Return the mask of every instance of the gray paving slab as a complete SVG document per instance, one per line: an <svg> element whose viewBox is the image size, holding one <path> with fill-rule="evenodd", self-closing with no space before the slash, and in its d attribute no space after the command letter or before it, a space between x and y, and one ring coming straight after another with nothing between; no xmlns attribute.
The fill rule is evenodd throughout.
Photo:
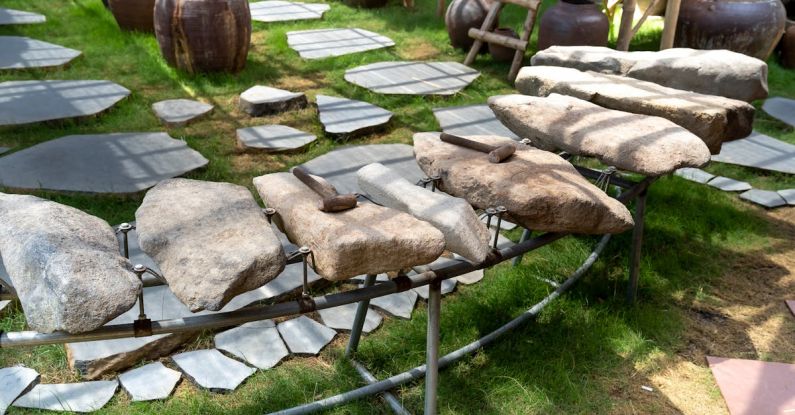
<svg viewBox="0 0 795 415"><path fill-rule="evenodd" d="M318 139L315 135L284 125L263 125L259 126L237 129L237 140L239 145L246 149L258 150L266 152L287 152L300 150L306 147Z"/></svg>
<svg viewBox="0 0 795 415"><path fill-rule="evenodd" d="M396 44L389 38L367 30L356 28L335 28L331 29L322 29L287 32L288 45L304 59L318 59L343 55L390 47Z"/></svg>
<svg viewBox="0 0 795 415"><path fill-rule="evenodd" d="M11 188L32 190L37 189L57 191L94 193L101 194L123 194L134 193L150 188L162 180L179 176L207 165L208 160L191 148L183 141L174 139L165 133L115 133L117 134L77 135L68 136L42 143L0 158L0 184Z"/></svg>
<svg viewBox="0 0 795 415"><path fill-rule="evenodd" d="M385 296L372 299L371 298L370 305L394 317L406 319L410 319L418 298L418 294L412 290L402 292L392 294Z"/></svg>
<svg viewBox="0 0 795 415"><path fill-rule="evenodd" d="M200 350L182 353L172 356L173 360L188 379L197 385L213 392L223 393L233 391L257 370L224 355L216 349Z"/></svg>
<svg viewBox="0 0 795 415"><path fill-rule="evenodd" d="M506 220L502 220L500 223L500 229L509 231L514 229L518 226L516 224ZM479 217L483 223L488 223L488 216L484 213L479 216ZM497 218L492 216L491 225L492 228L496 228L497 224Z"/></svg>
<svg viewBox="0 0 795 415"><path fill-rule="evenodd" d="M4 309L9 305L11 301L9 300L4 300L0 301L0 315L2 315Z"/></svg>
<svg viewBox="0 0 795 415"><path fill-rule="evenodd" d="M382 94L437 95L453 95L472 83L479 75L478 71L456 62L393 61L370 64L350 69L345 74L345 79L349 82Z"/></svg>
<svg viewBox="0 0 795 415"><path fill-rule="evenodd" d="M323 125L326 133L333 136L351 137L363 135L385 125L391 120L393 113L382 108L366 102L338 97L322 95L316 97L320 121Z"/></svg>
<svg viewBox="0 0 795 415"><path fill-rule="evenodd" d="M9 151L11 149L8 147L0 147L0 155Z"/></svg>
<svg viewBox="0 0 795 415"><path fill-rule="evenodd" d="M480 270L476 270L466 274L464 274L455 278L458 282L467 285L471 285L480 282L484 277L484 272L481 268Z"/></svg>
<svg viewBox="0 0 795 415"><path fill-rule="evenodd" d="M0 368L0 415L4 415L7 410L16 399L35 385L39 380L39 374L35 370L20 366L14 366L16 367Z"/></svg>
<svg viewBox="0 0 795 415"><path fill-rule="evenodd" d="M441 291L442 295L446 295L453 292L457 284L457 279L448 279L442 281L441 287ZM419 287L413 289L422 299L427 300L429 296L429 288L426 284L426 286Z"/></svg>
<svg viewBox="0 0 795 415"><path fill-rule="evenodd" d="M321 324L305 316L301 316L294 319L288 320L278 324L277 328L281 336L292 353L302 355L317 355L327 344L331 342L336 335L336 331Z"/></svg>
<svg viewBox="0 0 795 415"><path fill-rule="evenodd" d="M787 203L788 204L792 206L795 206L795 189L784 189L786 190L782 190L778 191L778 193Z"/></svg>
<svg viewBox="0 0 795 415"><path fill-rule="evenodd" d="M250 10L252 20L266 23L273 22L318 19L322 18L324 13L330 9L328 4L293 2L275 0L250 3Z"/></svg>
<svg viewBox="0 0 795 415"><path fill-rule="evenodd" d="M259 116L280 113L285 111L304 108L307 104L307 100L306 95L302 92L293 92L281 89L261 85L257 85L248 89L242 93L239 98L239 105L241 110L252 116Z"/></svg>
<svg viewBox="0 0 795 415"><path fill-rule="evenodd" d="M110 108L130 94L129 90L113 82L97 80L80 80L72 81L50 80L36 80L32 81L11 81L0 83L0 126L19 125L46 121L88 117L102 112Z"/></svg>
<svg viewBox="0 0 795 415"><path fill-rule="evenodd" d="M27 24L34 24L43 23L47 20L44 15L36 13L4 8L0 8L0 25Z"/></svg>
<svg viewBox="0 0 795 415"><path fill-rule="evenodd" d="M119 381L121 385L134 402L141 401L161 400L169 397L181 378L181 373L172 369L168 368L160 362L154 362L127 372L119 376Z"/></svg>
<svg viewBox="0 0 795 415"><path fill-rule="evenodd" d="M773 117L791 126L795 127L795 100L781 97L772 97L767 99L766 99L762 107L764 111Z"/></svg>
<svg viewBox="0 0 795 415"><path fill-rule="evenodd" d="M219 333L215 337L215 344L216 348L231 354L260 369L271 369L289 355L289 351L280 336L275 324L270 320L263 321L253 322Z"/></svg>
<svg viewBox="0 0 795 415"><path fill-rule="evenodd" d="M153 111L162 123L169 127L182 127L211 113L214 107L213 105L194 100L184 99L171 99L154 103L152 107Z"/></svg>
<svg viewBox="0 0 795 415"><path fill-rule="evenodd" d="M358 307L358 303L352 303L328 309L319 310L318 312L324 325L336 330L343 330L348 331L352 330L355 317ZM371 309L368 309L363 327L363 332L369 333L378 328L383 320L380 314Z"/></svg>
<svg viewBox="0 0 795 415"><path fill-rule="evenodd" d="M359 284L364 282L366 278L366 275L361 275L352 278L347 281L351 281L350 282ZM389 281L389 277L385 274L378 274L376 277L376 283L381 282Z"/></svg>
<svg viewBox="0 0 795 415"><path fill-rule="evenodd" d="M680 168L673 173L677 176L683 178L687 180L702 184L706 184L716 176L711 174L700 169L694 168Z"/></svg>
<svg viewBox="0 0 795 415"><path fill-rule="evenodd" d="M99 410L107 404L113 396L118 386L118 381L100 381L65 384L38 384L31 391L17 399L12 406L17 407L50 410L50 411L79 412L85 413Z"/></svg>
<svg viewBox="0 0 795 415"><path fill-rule="evenodd" d="M783 197L778 193L774 191L769 191L756 189L752 189L740 194L740 198L768 208L774 208L786 205L787 203Z"/></svg>
<svg viewBox="0 0 795 415"><path fill-rule="evenodd" d="M479 104L477 105L472 105L438 108L432 110L443 132L455 135L463 136L486 135L493 135L506 137L518 140L519 137L502 124L496 117L487 104Z"/></svg>
<svg viewBox="0 0 795 415"><path fill-rule="evenodd" d="M52 68L66 65L74 59L81 55L80 51L68 48L54 44L25 37L17 36L0 36L0 43L3 47L0 50L0 70L40 68Z"/></svg>
<svg viewBox="0 0 795 415"><path fill-rule="evenodd" d="M795 145L790 144L754 131L748 138L723 143L720 154L711 156L713 161L781 172L795 175Z"/></svg>
<svg viewBox="0 0 795 415"><path fill-rule="evenodd" d="M710 186L729 192L735 192L746 191L752 189L752 187L749 183L721 176L717 176L709 181L707 184Z"/></svg>

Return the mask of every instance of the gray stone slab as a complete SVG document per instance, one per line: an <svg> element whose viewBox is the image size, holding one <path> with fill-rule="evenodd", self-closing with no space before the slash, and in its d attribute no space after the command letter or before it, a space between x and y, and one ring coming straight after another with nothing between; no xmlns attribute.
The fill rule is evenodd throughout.
<svg viewBox="0 0 795 415"><path fill-rule="evenodd" d="M748 183L721 176L717 176L711 180L707 183L708 185L719 189L724 191L731 192L735 192L746 191L752 189L752 186Z"/></svg>
<svg viewBox="0 0 795 415"><path fill-rule="evenodd" d="M4 309L9 305L11 301L9 300L2 300L4 301L0 301L0 315L2 315Z"/></svg>
<svg viewBox="0 0 795 415"><path fill-rule="evenodd" d="M0 147L0 155L9 151L11 149L8 147Z"/></svg>
<svg viewBox="0 0 795 415"><path fill-rule="evenodd" d="M370 305L394 317L406 319L410 319L418 298L418 294L412 290L392 294L385 296L371 299Z"/></svg>
<svg viewBox="0 0 795 415"><path fill-rule="evenodd" d="M209 104L198 101L186 99L172 99L157 102L153 104L152 108L156 115L162 123L169 127L179 127L184 126L212 112L214 106Z"/></svg>
<svg viewBox="0 0 795 415"><path fill-rule="evenodd" d="M394 114L382 108L366 102L337 97L322 95L316 97L320 121L323 125L326 133L333 136L352 137L366 134L388 123Z"/></svg>
<svg viewBox="0 0 795 415"><path fill-rule="evenodd" d="M105 111L129 95L131 91L111 81L91 80L70 81L48 80L36 80L34 81L11 81L0 83L0 126L28 124L45 121L87 117Z"/></svg>
<svg viewBox="0 0 795 415"><path fill-rule="evenodd" d="M259 288L240 295L229 302L221 311L229 311L247 306L255 302L278 297L291 292L302 286L303 282L303 269L301 263L286 265L284 271L278 277ZM311 267L308 267L308 281L310 285L322 279L319 275L314 272Z"/></svg>
<svg viewBox="0 0 795 415"><path fill-rule="evenodd" d="M514 229L519 225L503 219L500 223L500 229L509 231ZM484 213L479 216L483 223L488 223L488 216ZM492 228L496 228L497 224L497 218L492 216L491 225Z"/></svg>
<svg viewBox="0 0 795 415"><path fill-rule="evenodd" d="M484 104L478 105L471 105L440 108L433 109L434 114L441 127L442 131L450 134L462 136L479 135L491 135L502 136L514 139L520 139L516 135L502 124L496 117L488 105Z"/></svg>
<svg viewBox="0 0 795 415"><path fill-rule="evenodd" d="M786 173L795 175L795 145L787 143L760 133L754 132L747 138L724 143L721 150L720 154L711 156L712 161L720 162Z"/></svg>
<svg viewBox="0 0 795 415"><path fill-rule="evenodd" d="M46 16L36 13L4 8L0 8L0 25L25 24L31 24L44 23L46 20Z"/></svg>
<svg viewBox="0 0 795 415"><path fill-rule="evenodd" d="M795 189L784 189L786 190L782 190L778 191L778 193L789 205L794 206L795 206Z"/></svg>
<svg viewBox="0 0 795 415"><path fill-rule="evenodd" d="M455 278L459 283L466 285L471 285L480 282L484 277L484 270L480 269L481 270L476 270L466 274L459 276Z"/></svg>
<svg viewBox="0 0 795 415"><path fill-rule="evenodd" d="M239 129L237 131L237 140L239 145L246 149L260 150L266 152L286 152L299 150L304 148L316 140L316 136L288 126L280 125L265 125Z"/></svg>
<svg viewBox="0 0 795 415"><path fill-rule="evenodd" d="M241 110L252 116L259 116L279 113L290 110L304 108L307 104L307 98L303 92L293 92L281 89L260 85L256 85L241 93L239 100L239 105Z"/></svg>
<svg viewBox="0 0 795 415"><path fill-rule="evenodd" d="M328 309L319 310L318 312L324 325L336 330L343 330L348 331L352 330L355 317L358 307L358 303L352 303ZM379 327L382 321L382 317L372 309L368 309L363 327L364 333L369 333Z"/></svg>
<svg viewBox="0 0 795 415"><path fill-rule="evenodd" d="M17 407L57 411L80 412L84 413L96 411L105 406L113 396L118 386L118 381L100 381L65 384L38 384L32 390L15 401L13 406Z"/></svg>
<svg viewBox="0 0 795 415"><path fill-rule="evenodd" d="M0 415L4 415L6 411L17 398L35 385L39 379L39 374L35 370L20 366L17 366L0 369Z"/></svg>
<svg viewBox="0 0 795 415"><path fill-rule="evenodd" d="M80 51L64 47L54 44L20 36L0 36L0 45L4 45L0 50L0 69L4 70L15 69L42 68L51 68L65 65L77 57L81 55Z"/></svg>
<svg viewBox="0 0 795 415"><path fill-rule="evenodd" d="M295 354L306 355L317 355L327 344L331 342L336 335L336 331L321 324L305 316L300 317L282 322L276 327L291 352Z"/></svg>
<svg viewBox="0 0 795 415"><path fill-rule="evenodd" d="M0 184L15 189L37 189L57 191L117 194L135 193L153 186L162 180L179 176L198 168L204 167L209 161L200 154L189 148L184 141L176 140L164 133L119 133L115 134L83 135L68 136L42 143L0 158Z"/></svg>
<svg viewBox="0 0 795 415"><path fill-rule="evenodd" d="M270 320L251 322L215 335L215 345L218 349L229 353L260 369L269 369L274 367L283 359L288 356L289 352L279 334L275 324Z"/></svg>
<svg viewBox="0 0 795 415"><path fill-rule="evenodd" d="M173 360L190 380L199 386L214 392L222 393L233 391L250 376L256 372L256 370L236 360L227 357L214 348L209 350L200 350L182 353L172 356Z"/></svg>
<svg viewBox="0 0 795 415"><path fill-rule="evenodd" d="M457 279L448 279L442 281L441 287L441 291L442 295L446 295L453 292L457 284ZM413 289L422 299L427 300L429 296L429 288L426 284L426 286L419 287Z"/></svg>
<svg viewBox="0 0 795 415"><path fill-rule="evenodd" d="M330 9L330 6L326 4L312 3L292 2L275 0L265 1L250 3L250 10L252 20L263 22L271 22L290 21L314 19L321 19L324 13Z"/></svg>
<svg viewBox="0 0 795 415"><path fill-rule="evenodd" d="M778 193L774 191L770 191L755 189L753 189L740 194L740 198L768 208L774 208L786 205L787 203L783 197Z"/></svg>
<svg viewBox="0 0 795 415"><path fill-rule="evenodd" d="M181 373L166 367L161 362L154 362L127 372L119 376L119 381L121 385L131 397L133 402L142 401L160 400L168 398L181 378Z"/></svg>
<svg viewBox="0 0 795 415"><path fill-rule="evenodd" d="M437 95L453 95L472 83L479 75L478 71L456 62L393 61L395 62L383 62L365 65L348 70L345 74L345 79L349 82L382 94Z"/></svg>
<svg viewBox="0 0 795 415"><path fill-rule="evenodd" d="M773 117L791 126L795 127L795 100L781 97L773 97L766 99L762 107L764 111Z"/></svg>
<svg viewBox="0 0 795 415"><path fill-rule="evenodd" d="M676 170L674 174L687 180L702 184L706 184L716 176L697 168L681 168Z"/></svg>
<svg viewBox="0 0 795 415"><path fill-rule="evenodd" d="M299 31L292 31L287 33L288 45L304 59L318 59L355 53L394 46L395 44L390 38L360 28L341 28L337 29L323 29Z"/></svg>
<svg viewBox="0 0 795 415"><path fill-rule="evenodd" d="M350 282L359 284L364 282L366 278L366 275L361 275L352 278L348 280ZM389 281L389 277L385 274L378 274L376 277L376 283L381 282Z"/></svg>

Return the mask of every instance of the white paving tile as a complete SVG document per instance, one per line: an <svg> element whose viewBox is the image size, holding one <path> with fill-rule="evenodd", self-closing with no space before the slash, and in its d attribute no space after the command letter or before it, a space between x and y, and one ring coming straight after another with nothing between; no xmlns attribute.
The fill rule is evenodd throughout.
<svg viewBox="0 0 795 415"><path fill-rule="evenodd" d="M740 194L740 198L768 208L774 208L786 205L787 203L783 197L778 192L755 189L753 189Z"/></svg>
<svg viewBox="0 0 795 415"><path fill-rule="evenodd" d="M348 331L352 330L355 317L358 307L358 303L352 303L328 309L319 310L318 312L324 325L336 330L344 330ZM379 327L382 322L382 318L378 313L373 310L368 308L363 328L364 333L369 333Z"/></svg>
<svg viewBox="0 0 795 415"><path fill-rule="evenodd" d="M782 172L795 175L795 145L755 132L746 138L723 143L720 154L711 156L713 161L767 170Z"/></svg>
<svg viewBox="0 0 795 415"><path fill-rule="evenodd" d="M279 332L291 352L295 354L310 355L317 355L327 344L331 342L336 335L336 331L321 324L305 316L301 316L294 319L285 321L281 323L277 326Z"/></svg>
<svg viewBox="0 0 795 415"><path fill-rule="evenodd" d="M31 24L44 23L46 20L46 16L36 13L4 8L0 8L0 25L27 24Z"/></svg>
<svg viewBox="0 0 795 415"><path fill-rule="evenodd" d="M384 48L396 45L390 38L360 28L332 28L328 29L322 29L287 32L288 44L293 50L297 51L302 58L309 59L319 59Z"/></svg>
<svg viewBox="0 0 795 415"><path fill-rule="evenodd" d="M17 69L42 68L50 68L62 66L67 64L74 59L81 55L80 51L64 47L54 44L30 38L18 36L0 36L0 69L6 70Z"/></svg>
<svg viewBox="0 0 795 415"><path fill-rule="evenodd" d="M321 19L324 13L330 9L330 6L326 4L294 2L274 0L250 3L251 20L268 23L270 22L291 21L313 19Z"/></svg>
<svg viewBox="0 0 795 415"><path fill-rule="evenodd" d="M13 406L17 407L48 410L53 411L86 412L97 411L106 405L112 398L118 386L118 381L100 381L65 384L38 384L32 390L15 401Z"/></svg>
<svg viewBox="0 0 795 415"><path fill-rule="evenodd" d="M0 415L4 415L6 411L17 398L39 381L39 373L32 369L20 366L16 366L0 369Z"/></svg>
<svg viewBox="0 0 795 415"><path fill-rule="evenodd" d="M220 333L215 336L215 345L218 349L229 353L260 369L269 369L277 365L283 359L289 355L288 350L280 336L275 324L270 320L252 322Z"/></svg>
<svg viewBox="0 0 795 415"><path fill-rule="evenodd" d="M199 386L214 392L228 392L234 390L257 370L226 356L215 349L186 352L175 355L172 358L186 376Z"/></svg>
<svg viewBox="0 0 795 415"><path fill-rule="evenodd" d="M366 134L388 123L393 116L392 112L366 102L333 96L318 95L316 97L320 121L324 125L324 130L328 135L350 137Z"/></svg>
<svg viewBox="0 0 795 415"><path fill-rule="evenodd" d="M120 375L119 380L122 386L131 397L132 401L141 401L160 400L168 398L181 378L181 373L166 367L161 362L155 362L132 370Z"/></svg>
<svg viewBox="0 0 795 415"><path fill-rule="evenodd" d="M674 174L678 176L687 180L702 184L705 184L714 178L715 176L711 174L700 169L694 168L681 168L676 170Z"/></svg>
<svg viewBox="0 0 795 415"><path fill-rule="evenodd" d="M748 183L721 176L719 176L714 178L707 183L710 186L729 192L737 192L750 190L753 187Z"/></svg>
<svg viewBox="0 0 795 415"><path fill-rule="evenodd" d="M791 126L795 127L795 100L781 97L772 97L767 99L766 99L762 107L764 111L773 117Z"/></svg>
<svg viewBox="0 0 795 415"><path fill-rule="evenodd" d="M790 205L791 205L795 206L795 189L784 189L786 190L782 190L778 191L779 195Z"/></svg>
<svg viewBox="0 0 795 415"><path fill-rule="evenodd" d="M485 135L493 135L506 137L514 139L519 139L516 135L502 124L496 117L491 109L485 104L479 104L477 105L472 105L438 108L433 109L434 114L441 127L442 131L450 134L462 136Z"/></svg>
<svg viewBox="0 0 795 415"><path fill-rule="evenodd" d="M456 62L393 61L389 61L365 65L348 70L345 74L346 81L382 94L435 95L452 95L460 91L471 83L480 75L478 71Z"/></svg>
<svg viewBox="0 0 795 415"><path fill-rule="evenodd" d="M391 294L386 296L374 298L370 302L371 306L377 308L394 317L406 319L410 319L416 304L419 295L413 290L409 290L403 292Z"/></svg>

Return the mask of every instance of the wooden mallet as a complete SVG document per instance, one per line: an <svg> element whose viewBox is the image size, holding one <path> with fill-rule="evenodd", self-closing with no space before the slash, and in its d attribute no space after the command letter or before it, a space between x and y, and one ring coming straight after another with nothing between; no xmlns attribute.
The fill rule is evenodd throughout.
<svg viewBox="0 0 795 415"><path fill-rule="evenodd" d="M300 167L295 167L292 171L295 176L316 193L322 197L318 204L318 209L324 212L339 212L357 207L357 196L354 194L339 195L330 184L321 182L312 176L304 169Z"/></svg>
<svg viewBox="0 0 795 415"><path fill-rule="evenodd" d="M509 143L498 146L494 146L465 138L445 133L441 133L440 139L445 142L474 150L488 154L488 158L489 162L497 164L507 159L516 152L515 144Z"/></svg>

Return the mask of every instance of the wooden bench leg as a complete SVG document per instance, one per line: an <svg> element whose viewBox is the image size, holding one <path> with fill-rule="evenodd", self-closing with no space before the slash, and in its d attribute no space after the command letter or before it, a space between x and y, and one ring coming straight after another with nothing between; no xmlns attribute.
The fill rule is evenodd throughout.
<svg viewBox="0 0 795 415"><path fill-rule="evenodd" d="M502 8L503 8L503 4L498 1L496 1L491 7L480 30L487 31L491 31ZM475 60L480 49L483 45L483 40L476 39L465 60L463 65L471 65Z"/></svg>
<svg viewBox="0 0 795 415"><path fill-rule="evenodd" d="M526 42L529 47L529 40L533 31L537 13L537 9L530 9L523 26L523 31L520 39ZM526 50L517 50L514 57L509 73L508 78L509 82L513 83L517 77L518 73L521 68Z"/></svg>

